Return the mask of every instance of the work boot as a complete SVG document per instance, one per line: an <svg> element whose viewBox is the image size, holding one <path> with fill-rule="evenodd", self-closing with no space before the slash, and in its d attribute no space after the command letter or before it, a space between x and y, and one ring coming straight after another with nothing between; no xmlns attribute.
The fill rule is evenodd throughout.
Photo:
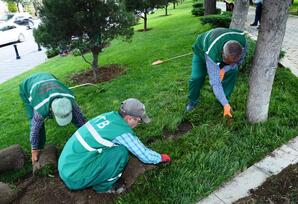
<svg viewBox="0 0 298 204"><path fill-rule="evenodd" d="M196 105L195 103L191 102L189 102L186 107L186 112L188 112L194 109Z"/></svg>
<svg viewBox="0 0 298 204"><path fill-rule="evenodd" d="M250 24L250 26L257 26L259 24L255 23L251 23L253 24Z"/></svg>
<svg viewBox="0 0 298 204"><path fill-rule="evenodd" d="M122 178L120 178L117 182L113 184L112 188L107 191L103 192L96 192L99 193L104 193L115 194L119 194L123 193L126 189L125 183L124 182Z"/></svg>

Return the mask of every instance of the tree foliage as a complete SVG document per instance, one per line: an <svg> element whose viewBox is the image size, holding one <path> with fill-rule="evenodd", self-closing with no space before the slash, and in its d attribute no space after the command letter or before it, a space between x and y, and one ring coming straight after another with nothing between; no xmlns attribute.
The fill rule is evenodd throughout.
<svg viewBox="0 0 298 204"><path fill-rule="evenodd" d="M40 11L40 14L42 22L36 30L34 30L34 36L37 43L49 48L55 48L58 46L69 45L80 48L80 46L86 47L92 52L93 58L92 66L94 74L94 78L97 78L98 56L102 49L108 45L110 41L118 37L122 36L126 39L130 39L133 34L133 30L134 18L132 14L127 12L123 2L118 0L87 0L43 0L43 6Z"/></svg>
<svg viewBox="0 0 298 204"><path fill-rule="evenodd" d="M144 31L148 30L147 29L147 18L148 14L154 10L156 8L160 7L164 5L164 0L125 0L127 8L129 11L133 11L137 17L142 18L144 21Z"/></svg>

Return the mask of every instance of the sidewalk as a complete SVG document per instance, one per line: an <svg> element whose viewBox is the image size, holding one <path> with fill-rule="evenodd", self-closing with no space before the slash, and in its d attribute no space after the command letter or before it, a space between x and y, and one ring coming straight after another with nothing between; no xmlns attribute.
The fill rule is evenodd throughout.
<svg viewBox="0 0 298 204"><path fill-rule="evenodd" d="M0 84L22 73L31 69L47 60L47 58L45 54L45 50L39 51L38 52L38 47L34 40L32 32L32 30L27 30L25 34L26 40L25 42L16 44L18 49L19 54L21 58L17 60L16 57L15 51L13 45L10 45L3 47L0 48Z"/></svg>
<svg viewBox="0 0 298 204"><path fill-rule="evenodd" d="M286 144L277 149L265 158L259 162L255 164L236 176L230 181L224 184L218 189L212 193L206 198L199 201L198 204L229 204L249 195L250 189L255 189L263 183L267 178L280 172L285 168L291 164L296 164L298 161L298 136L291 140Z"/></svg>
<svg viewBox="0 0 298 204"><path fill-rule="evenodd" d="M280 62L284 67L289 68L294 75L298 77L298 16L289 15L287 22L286 30L284 39L283 41L282 50L286 52L284 57ZM250 26L250 24L254 21L255 13L255 7L250 6L249 9L246 23L245 24L245 30L249 32L251 34L252 38L256 40L257 38L258 33L258 29L255 27ZM217 1L217 7L225 11L226 5L225 7L225 3Z"/></svg>

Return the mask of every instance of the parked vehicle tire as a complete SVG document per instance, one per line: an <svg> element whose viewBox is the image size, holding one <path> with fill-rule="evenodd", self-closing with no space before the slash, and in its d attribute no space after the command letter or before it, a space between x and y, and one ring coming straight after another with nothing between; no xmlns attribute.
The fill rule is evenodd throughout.
<svg viewBox="0 0 298 204"><path fill-rule="evenodd" d="M18 37L18 42L24 42L25 41L25 37L24 34L20 33Z"/></svg>

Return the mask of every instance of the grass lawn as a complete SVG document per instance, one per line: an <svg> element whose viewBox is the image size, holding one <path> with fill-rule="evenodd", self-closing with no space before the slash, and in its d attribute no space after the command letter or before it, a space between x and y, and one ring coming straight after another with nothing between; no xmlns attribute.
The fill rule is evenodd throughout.
<svg viewBox="0 0 298 204"><path fill-rule="evenodd" d="M152 30L148 32L136 32L131 43L116 40L99 56L100 64L110 64L115 63L123 65L126 69L126 74L110 82L100 84L107 91L97 94L94 87L79 88L74 91L78 102L82 110L89 119L104 112L118 109L120 102L127 98L132 97L138 98L146 104L147 110L152 119L152 124L145 126L140 126L135 131L143 142L150 137L156 137L156 141L149 146L160 152L169 153L174 160L168 165L162 166L147 173L138 179L129 193L122 196L118 199L117 203L193 203L206 196L238 172L250 166L261 159L267 154L293 137L298 135L298 96L297 91L298 79L285 69L278 69L275 80L270 103L269 120L265 123L254 125L248 124L245 118L246 101L248 92L248 71L250 64L251 56L246 59L246 63L241 69L236 88L231 98L231 102L234 112L233 121L226 121L222 116L223 112L222 108L216 100L207 81L202 92L201 102L196 110L188 114L184 114L184 107L187 102L188 88L188 81L191 70L191 56L168 62L158 66L150 66L152 62L158 59L164 59L189 52L197 34L210 29L208 25L201 25L198 18L191 16L192 0L186 0L183 4L178 6L175 10L169 9L170 16L164 18L164 10L160 10L149 17L148 25ZM16 178L30 170L30 162L29 127L21 101L18 95L18 85L21 80L33 73L41 71L50 71L68 85L73 85L68 78L72 73L87 69L88 65L79 57L68 56L54 58L30 71L0 85L0 149L18 143L28 152L27 167L21 171L5 173L0 176L0 180L6 182L13 182ZM71 125L66 128L59 128L52 119L46 122L47 138L47 143L53 143L61 149L66 141L75 132L75 127ZM193 129L176 141L163 140L163 129L174 130L183 119L192 122ZM253 42L250 46L250 53L254 49ZM139 24L135 29L141 29L143 25ZM90 53L87 57L91 59Z"/></svg>
<svg viewBox="0 0 298 204"><path fill-rule="evenodd" d="M289 10L290 14L297 15L298 15L298 0L294 0L293 6L292 4L290 7L290 12Z"/></svg>

